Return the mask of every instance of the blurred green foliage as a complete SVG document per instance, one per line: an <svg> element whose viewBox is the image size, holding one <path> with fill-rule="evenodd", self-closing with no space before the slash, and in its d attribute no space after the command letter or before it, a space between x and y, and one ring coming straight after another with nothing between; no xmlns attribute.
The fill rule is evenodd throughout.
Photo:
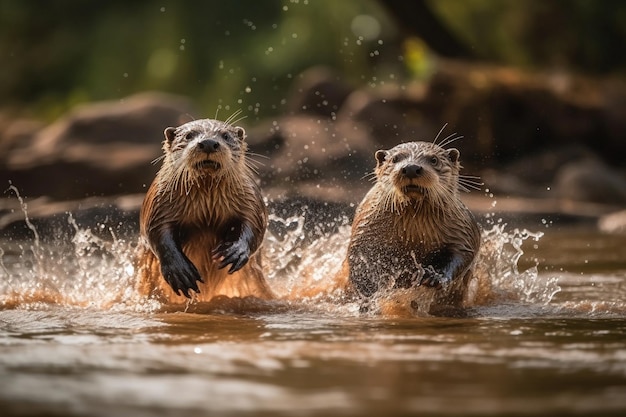
<svg viewBox="0 0 626 417"><path fill-rule="evenodd" d="M369 50L351 29L352 20L359 15L377 15L385 27L392 28L375 2L355 0L340 1L292 0L187 1L115 0L104 2L89 2L82 0L32 1L16 0L0 0L0 54L3 62L0 74L0 99L4 105L29 106L32 112L49 119L56 117L69 107L80 102L122 97L142 90L160 90L191 96L202 111L212 114L219 108L266 114L279 112L285 101L285 94L294 77L309 66L320 64L333 66L345 74L370 74L367 59ZM394 30L384 30L380 37L392 35Z"/></svg>
<svg viewBox="0 0 626 417"><path fill-rule="evenodd" d="M236 1L196 0L110 0L104 3L79 0L0 0L0 99L4 106L24 110L46 119L53 119L75 104L87 101L118 98L143 90L160 90L191 96L204 114L212 115L220 108L230 112L240 109L260 117L283 111L289 85L300 72L313 65L333 66L347 81L362 84L376 84L430 71L405 68L405 52L412 64L419 48L402 51L402 45L417 45L402 39L412 34L398 30L382 5L374 0L240 0ZM459 35L481 58L522 66L564 66L595 73L623 70L626 66L626 56L621 53L626 37L626 3L618 0L525 0L438 0L427 2L447 26Z"/></svg>
<svg viewBox="0 0 626 417"><path fill-rule="evenodd" d="M466 43L480 57L516 66L549 68L558 67L594 74L621 73L626 69L626 55L622 52L626 46L626 2L621 0L435 0L429 2L438 14Z"/></svg>

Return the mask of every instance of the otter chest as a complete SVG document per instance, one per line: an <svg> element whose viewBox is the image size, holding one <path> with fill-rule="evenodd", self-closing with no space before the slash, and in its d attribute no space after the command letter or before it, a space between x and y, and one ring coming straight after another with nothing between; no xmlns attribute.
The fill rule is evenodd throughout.
<svg viewBox="0 0 626 417"><path fill-rule="evenodd" d="M444 228L436 221L417 215L396 214L388 213L384 218L377 218L363 223L360 232L367 234L370 239L374 239L379 241L386 246L394 248L402 248L402 250L412 250L420 252L431 252L444 246L449 239Z"/></svg>

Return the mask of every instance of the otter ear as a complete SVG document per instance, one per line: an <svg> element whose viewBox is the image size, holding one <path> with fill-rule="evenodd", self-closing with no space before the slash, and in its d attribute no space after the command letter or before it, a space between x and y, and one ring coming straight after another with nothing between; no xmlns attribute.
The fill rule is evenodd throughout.
<svg viewBox="0 0 626 417"><path fill-rule="evenodd" d="M375 152L375 157L377 161L377 166L381 165L386 159L388 155L388 152L384 150L379 150Z"/></svg>
<svg viewBox="0 0 626 417"><path fill-rule="evenodd" d="M245 130L241 127L235 127L235 131L236 133L238 138L243 141L245 138Z"/></svg>
<svg viewBox="0 0 626 417"><path fill-rule="evenodd" d="M166 141L170 144L174 141L176 128L172 127L169 127L164 130L164 135L166 139Z"/></svg>
<svg viewBox="0 0 626 417"><path fill-rule="evenodd" d="M447 150L447 154L450 161L454 163L458 161L460 156L460 152L455 148L452 148Z"/></svg>

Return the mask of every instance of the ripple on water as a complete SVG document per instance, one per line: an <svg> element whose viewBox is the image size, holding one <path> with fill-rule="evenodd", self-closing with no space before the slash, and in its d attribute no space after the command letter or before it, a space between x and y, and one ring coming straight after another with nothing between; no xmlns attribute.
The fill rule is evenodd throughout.
<svg viewBox="0 0 626 417"><path fill-rule="evenodd" d="M273 305L235 303L168 313L159 305L136 295L131 269L135 240L118 238L112 229L88 230L75 225L73 236L50 242L40 240L2 243L0 293L0 399L3 410L92 415L205 415L211 412L226 414L330 414L406 415L411 413L464 414L556 414L570 412L600 414L626 410L626 342L624 274L620 271L581 274L549 271L518 267L525 245L542 237L524 230L507 230L502 225L483 232L484 246L477 261L479 276L488 283L488 301L474 305L465 318L397 317L358 314L358 305L338 302L336 297L306 296L305 290L322 290L342 261L349 232L345 218L338 218L332 233L317 231L305 239L302 215L284 219L281 232L269 233L265 245L269 280L285 299Z"/></svg>

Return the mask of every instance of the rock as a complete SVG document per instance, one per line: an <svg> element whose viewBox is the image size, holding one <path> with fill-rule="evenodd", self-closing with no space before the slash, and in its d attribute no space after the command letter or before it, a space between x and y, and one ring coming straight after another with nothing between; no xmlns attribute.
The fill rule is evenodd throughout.
<svg viewBox="0 0 626 417"><path fill-rule="evenodd" d="M440 60L432 77L427 81L387 82L376 87L366 86L354 89L328 68L315 67L295 77L286 115L263 121L247 128L251 152L258 154L259 170L264 185L293 192L323 188L332 196L342 189L351 190L362 185L364 176L374 169L373 153L380 148L390 148L403 141L432 140L447 123L440 140L457 131L466 138L453 143L461 152L465 175L485 172L486 187L506 194L554 198L559 197L589 201L622 201L622 178L610 169L595 173L584 165L588 161L606 161L617 166L626 154L626 105L626 84L613 80L599 80L557 72L530 72L501 67ZM45 129L25 121L16 121L0 113L0 188L9 179L27 196L49 196L57 200L143 192L158 169L149 162L161 155L162 130L167 126L180 124L191 112L189 101L180 97L154 93L134 96L120 101L84 105ZM577 171L574 167L577 163L584 163ZM595 186L589 181L601 181Z"/></svg>
<svg viewBox="0 0 626 417"><path fill-rule="evenodd" d="M263 165L258 167L259 173L265 184L273 186L285 185L295 187L301 182L320 181L330 185L339 183L346 184L358 180L371 169L375 146L369 142L369 137L352 133L347 135L336 129L337 125L326 119L304 115L283 117L249 130L248 139L252 152L268 157L266 160L259 160Z"/></svg>
<svg viewBox="0 0 626 417"><path fill-rule="evenodd" d="M595 152L585 146L574 144L549 149L541 148L522 157L514 161L506 166L506 171L510 174L524 179L525 183L535 184L545 189L545 186L551 185L555 177L564 165L575 163L595 162L600 163L601 159Z"/></svg>
<svg viewBox="0 0 626 417"><path fill-rule="evenodd" d="M626 204L626 180L619 174L602 162L593 160L589 160L581 162L571 163L562 167L557 174L555 180L555 190L561 198L566 199L606 204L613 204L617 205Z"/></svg>
<svg viewBox="0 0 626 417"><path fill-rule="evenodd" d="M144 93L123 100L88 104L77 108L65 117L35 134L30 145L16 149L7 157L6 167L0 170L0 175L10 180L25 196L37 196L44 195L57 199L73 199L87 196L110 195L143 192L145 187L150 184L158 167L149 164L160 155L164 128L180 124L181 118L189 119L192 112L190 102L184 98L160 93Z"/></svg>
<svg viewBox="0 0 626 417"><path fill-rule="evenodd" d="M9 156L13 154L16 150L25 148L32 146L32 142L37 133L43 129L44 125L42 122L33 119L19 118L14 120L8 117L0 122L2 126L0 133L0 166L6 165L8 161Z"/></svg>
<svg viewBox="0 0 626 417"><path fill-rule="evenodd" d="M430 120L428 106L424 101L424 90L418 85L414 85L407 89L402 89L397 86L355 91L348 98L338 114L337 122L356 127L352 130L362 130L371 137L376 149L389 149L402 142L421 140L432 141L443 125L437 126Z"/></svg>
<svg viewBox="0 0 626 417"><path fill-rule="evenodd" d="M599 157L586 147L578 145L571 145L553 149L542 149L520 158L498 169L494 168L486 168L481 171L481 176L486 188L500 195L512 195L533 198L557 198L559 193L555 189L555 178L565 165L571 164L602 163Z"/></svg>
<svg viewBox="0 0 626 417"><path fill-rule="evenodd" d="M433 121L445 121L468 138L475 152L465 152L466 160L472 163L496 165L500 163L507 163L525 154L544 148L556 148L573 144L583 145L595 151L609 162L618 163L626 150L626 142L623 138L626 116L626 82L612 79L597 79L560 72L533 72L489 65L472 64L456 61L441 60L434 75L428 84L426 101Z"/></svg>
<svg viewBox="0 0 626 417"><path fill-rule="evenodd" d="M541 187L527 182L524 178L513 174L506 170L485 169L480 173L481 180L484 184L484 189L494 194L505 196L518 196L531 198L545 196L546 187Z"/></svg>
<svg viewBox="0 0 626 417"><path fill-rule="evenodd" d="M626 210L622 210L601 217L598 221L598 227L602 232L616 234L626 234Z"/></svg>
<svg viewBox="0 0 626 417"><path fill-rule="evenodd" d="M291 89L290 96L288 103L288 113L293 115L302 113L330 118L334 117L348 96L354 89L346 83L341 81L339 75L329 68L323 67L314 67L305 71L297 76Z"/></svg>
<svg viewBox="0 0 626 417"><path fill-rule="evenodd" d="M143 198L143 194L137 194L117 197L93 197L77 200L54 201L46 197L27 200L23 208L16 197L0 199L0 229L4 236L14 239L32 239L34 231L30 227L34 227L39 235L56 239L53 243L59 243L58 236L73 236L76 227L89 229L97 235L106 239L111 238L112 234L119 237L136 235L139 229L139 211ZM28 215L30 226L25 221L25 215Z"/></svg>

